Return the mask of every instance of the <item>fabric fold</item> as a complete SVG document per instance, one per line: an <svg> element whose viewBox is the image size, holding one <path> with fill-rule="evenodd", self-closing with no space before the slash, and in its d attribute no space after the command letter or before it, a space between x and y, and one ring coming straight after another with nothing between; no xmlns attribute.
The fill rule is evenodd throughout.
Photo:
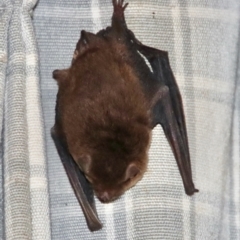
<svg viewBox="0 0 240 240"><path fill-rule="evenodd" d="M8 29L4 32L8 35L5 38L5 48L8 53L7 62L6 87L5 87L3 136L4 148L3 152L4 178L4 222L5 234L4 239L50 239L50 227L46 162L44 140L42 114L39 81L39 72L37 50L33 27L31 17L31 12L37 1L5 1L6 9L11 9L8 16L9 20Z"/></svg>

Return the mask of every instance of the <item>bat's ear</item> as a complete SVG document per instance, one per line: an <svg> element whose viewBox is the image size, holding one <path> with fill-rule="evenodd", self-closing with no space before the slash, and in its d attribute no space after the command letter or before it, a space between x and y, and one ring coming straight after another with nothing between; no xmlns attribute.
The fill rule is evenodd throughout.
<svg viewBox="0 0 240 240"><path fill-rule="evenodd" d="M75 60L79 54L81 55L85 53L87 51L92 47L96 47L98 45L100 38L95 34L88 32L84 30L81 31L81 36L76 46L75 52L74 53L73 60Z"/></svg>
<svg viewBox="0 0 240 240"><path fill-rule="evenodd" d="M65 81L67 79L68 73L68 69L64 69L62 70L54 70L53 73L53 78L59 82Z"/></svg>
<svg viewBox="0 0 240 240"><path fill-rule="evenodd" d="M82 154L79 158L78 156L77 164L81 166L81 170L85 173L89 173L91 164L92 163L92 159L90 155L88 154Z"/></svg>
<svg viewBox="0 0 240 240"><path fill-rule="evenodd" d="M135 165L137 164L131 163L127 168L125 176L125 181L130 180L137 176L140 172L139 168Z"/></svg>

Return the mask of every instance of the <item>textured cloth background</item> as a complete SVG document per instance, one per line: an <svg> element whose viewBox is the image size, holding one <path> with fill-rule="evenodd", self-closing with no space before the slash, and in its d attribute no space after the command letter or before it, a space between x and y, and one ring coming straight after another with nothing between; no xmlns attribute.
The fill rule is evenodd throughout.
<svg viewBox="0 0 240 240"><path fill-rule="evenodd" d="M4 211L1 215L3 222L2 226L1 239L50 239L50 229L48 197L48 190L46 174L46 168L42 118L39 90L39 78L38 59L34 34L30 14L36 2L35 0L15 1L1 1L1 29L0 27L1 45L0 53L1 75L0 95L1 105L1 124L3 118L3 140L4 144L3 151L3 190L4 194L1 202Z"/></svg>
<svg viewBox="0 0 240 240"><path fill-rule="evenodd" d="M36 44L30 16L36 0L0 0L0 107L0 122L4 118L3 138L4 142L2 167L3 179L2 187L4 204L0 203L4 218L0 227L0 233L3 239L52 239L56 240L79 239L210 239L240 239L240 191L239 136L240 104L239 100L240 68L239 58L240 54L240 0L205 1L191 0L130 0L125 13L128 26L144 44L169 52L170 62L182 94L188 130L194 180L196 187L201 191L190 198L185 195L180 175L173 155L160 126L154 129L149 162L149 168L142 181L112 204L102 204L96 200L99 216L104 225L104 229L93 233L89 232L81 209L76 199L63 168L50 135L50 129L54 123L54 113L57 86L52 77L52 70L68 67L82 29L95 32L109 25L112 12L112 0L70 0L66 1L40 0L33 13L39 58L36 49ZM45 129L45 144L43 140L41 110L39 94L38 60L40 64L40 76ZM45 146L46 144L48 180L46 179ZM46 190L49 184L49 194Z"/></svg>

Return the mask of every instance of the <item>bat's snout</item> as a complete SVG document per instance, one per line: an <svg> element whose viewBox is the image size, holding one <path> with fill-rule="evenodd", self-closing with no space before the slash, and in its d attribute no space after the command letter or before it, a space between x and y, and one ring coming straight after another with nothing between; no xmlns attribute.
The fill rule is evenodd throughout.
<svg viewBox="0 0 240 240"><path fill-rule="evenodd" d="M106 191L102 192L97 194L97 195L100 201L104 203L106 203L110 201L111 199L110 194Z"/></svg>

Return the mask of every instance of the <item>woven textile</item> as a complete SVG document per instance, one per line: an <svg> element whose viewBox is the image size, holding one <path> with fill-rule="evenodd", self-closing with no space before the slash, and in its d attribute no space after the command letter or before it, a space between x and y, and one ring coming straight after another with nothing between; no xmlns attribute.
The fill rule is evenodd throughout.
<svg viewBox="0 0 240 240"><path fill-rule="evenodd" d="M43 127L39 89L39 79L38 58L36 48L35 37L32 25L31 12L36 2L33 0L27 1L5 1L1 2L2 19L1 24L1 101L1 123L3 118L3 153L2 157L3 169L3 212L2 239L40 239L38 240L50 239L48 192L46 173L46 164L43 133Z"/></svg>
<svg viewBox="0 0 240 240"><path fill-rule="evenodd" d="M102 204L96 199L97 211L104 226L102 230L92 233L88 230L83 214L68 180L50 135L50 129L54 124L57 84L52 78L52 70L69 67L81 29L94 32L109 26L112 13L112 0L39 0L37 6L35 0L0 0L0 116L3 144L0 142L2 157L2 172L0 196L0 212L3 217L0 223L0 239L52 239L56 240L87 239L144 239L207 239L240 239L240 133L239 129L240 119L240 4L239 0L206 1L194 0L130 0L125 13L127 25L145 45L168 51L172 68L182 94L188 131L194 183L200 192L191 197L185 195L177 165L171 150L160 126L154 129L152 142L150 150L148 171L140 182L114 203ZM38 92L41 87L42 103ZM45 129L45 139L43 133L43 121ZM39 65L41 86L39 83ZM41 112L43 106L43 118Z"/></svg>

